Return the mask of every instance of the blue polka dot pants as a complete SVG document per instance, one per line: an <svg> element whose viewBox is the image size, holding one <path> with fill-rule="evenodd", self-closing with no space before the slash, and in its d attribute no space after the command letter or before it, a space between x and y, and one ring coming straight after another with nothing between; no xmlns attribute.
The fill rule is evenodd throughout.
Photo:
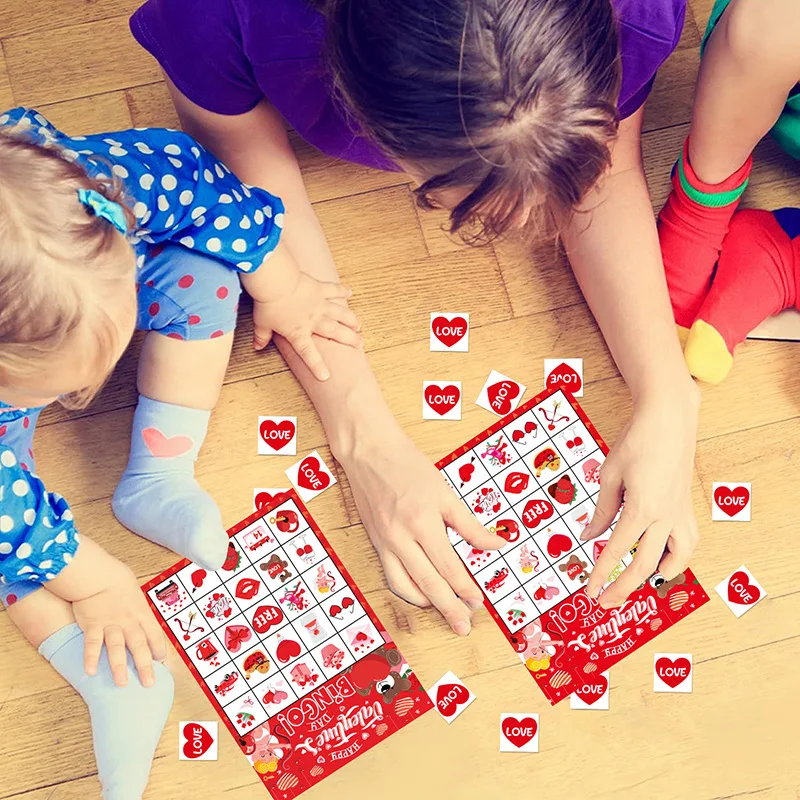
<svg viewBox="0 0 800 800"><path fill-rule="evenodd" d="M137 327L142 330L153 330L174 339L196 341L219 337L234 330L241 287L238 273L216 259L174 244L152 244L138 259L142 262L138 272L138 312Z"/></svg>

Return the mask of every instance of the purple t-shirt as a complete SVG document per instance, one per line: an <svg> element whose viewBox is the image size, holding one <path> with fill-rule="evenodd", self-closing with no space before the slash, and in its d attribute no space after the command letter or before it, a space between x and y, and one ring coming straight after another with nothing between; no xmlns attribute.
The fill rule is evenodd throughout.
<svg viewBox="0 0 800 800"><path fill-rule="evenodd" d="M233 115L249 112L265 97L303 138L328 155L378 168L397 169L352 123L333 95L321 58L325 24L322 15L304 0L147 0L131 17L131 29L138 42L156 58L178 89L195 104L218 114ZM646 100L658 69L677 45L683 25L687 0L612 0L619 19L623 75L619 106L622 118L632 115Z"/></svg>

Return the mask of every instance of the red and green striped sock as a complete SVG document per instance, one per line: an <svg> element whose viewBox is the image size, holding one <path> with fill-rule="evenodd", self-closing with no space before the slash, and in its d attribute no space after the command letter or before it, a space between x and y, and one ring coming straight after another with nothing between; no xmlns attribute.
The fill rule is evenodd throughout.
<svg viewBox="0 0 800 800"><path fill-rule="evenodd" d="M690 328L709 291L713 275L731 219L748 184L752 163L751 157L731 176L719 184L706 184L697 177L688 160L688 138L680 158L673 169L672 179L673 189L658 219L658 230L669 291L676 323L683 328Z"/></svg>

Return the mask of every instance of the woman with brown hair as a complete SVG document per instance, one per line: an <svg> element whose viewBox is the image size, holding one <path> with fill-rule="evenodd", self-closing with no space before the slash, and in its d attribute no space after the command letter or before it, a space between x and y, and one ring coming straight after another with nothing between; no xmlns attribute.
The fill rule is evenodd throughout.
<svg viewBox="0 0 800 800"><path fill-rule="evenodd" d="M634 398L634 414L606 461L597 511L584 539L603 533L615 517L624 494L626 507L588 585L594 597L621 555L641 538L635 562L603 596L603 605L617 605L658 567L668 580L684 568L698 537L689 495L700 397L685 368L670 309L657 236L641 163L640 144L642 109L657 70L678 42L687 0L327 0L147 0L130 21L135 38L161 62L184 127L250 184L271 187L287 204L284 240L303 269L319 279L335 280L335 267L286 134L286 122L313 145L329 155L384 169L404 169L417 179L420 203L450 207L452 229L478 241L523 226L536 233L559 232L581 287ZM318 345L331 369L330 381L315 382L284 342L277 343L319 411L335 455L346 470L364 523L395 593L416 605L435 605L458 634L470 632L470 612L482 598L446 540L445 523L481 547L488 546L477 525L392 418L363 354L327 341ZM256 347L270 334L256 330Z"/></svg>

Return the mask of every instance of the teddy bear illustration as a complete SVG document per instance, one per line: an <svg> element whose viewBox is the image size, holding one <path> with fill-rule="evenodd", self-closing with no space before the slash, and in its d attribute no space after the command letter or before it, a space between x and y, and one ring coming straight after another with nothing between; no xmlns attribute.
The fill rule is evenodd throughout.
<svg viewBox="0 0 800 800"><path fill-rule="evenodd" d="M582 583L586 581L589 575L587 571L588 562L580 559L577 555L573 554L566 562L562 562L558 567L559 571L566 574L569 579L573 580L577 579Z"/></svg>
<svg viewBox="0 0 800 800"><path fill-rule="evenodd" d="M397 695L411 689L411 683L409 679L401 675L396 669L403 663L403 657L396 648L383 645L354 664L348 671L350 680L360 695L367 696L373 689L381 695L384 703L391 704Z"/></svg>
<svg viewBox="0 0 800 800"><path fill-rule="evenodd" d="M675 587L686 583L686 576L683 571L672 579L668 581L658 573L652 576L649 580L650 585L656 590L657 594L660 599L665 599L670 590Z"/></svg>

